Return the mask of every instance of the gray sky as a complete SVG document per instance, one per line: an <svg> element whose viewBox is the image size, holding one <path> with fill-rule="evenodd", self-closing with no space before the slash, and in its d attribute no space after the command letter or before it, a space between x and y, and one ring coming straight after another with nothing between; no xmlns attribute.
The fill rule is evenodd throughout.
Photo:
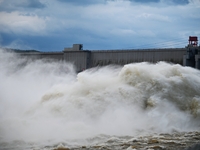
<svg viewBox="0 0 200 150"><path fill-rule="evenodd" d="M42 51L60 51L64 49L64 47L70 47L75 43L79 43L83 44L83 48L91 50L99 49L134 49L151 48L184 47L187 45L189 36L196 36L200 37L200 0L0 0L0 46L21 49L34 49Z"/></svg>

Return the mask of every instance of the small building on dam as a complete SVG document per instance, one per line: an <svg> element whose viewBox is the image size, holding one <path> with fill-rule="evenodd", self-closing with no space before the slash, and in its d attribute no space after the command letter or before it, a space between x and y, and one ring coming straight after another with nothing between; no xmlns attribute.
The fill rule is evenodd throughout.
<svg viewBox="0 0 200 150"><path fill-rule="evenodd" d="M198 46L198 41L197 37L189 37L189 43L187 47L183 48L176 48L154 49L135 49L113 50L84 50L82 44L73 44L73 46L69 48L64 48L64 50L59 52L23 52L19 53L20 56L27 57L31 59L46 59L70 62L70 63L74 64L75 67L77 72L90 68L98 66L104 66L113 64L118 65L123 65L131 63L140 62L148 62L155 63L160 61L164 61L185 66L189 66L195 68L200 69L200 46Z"/></svg>

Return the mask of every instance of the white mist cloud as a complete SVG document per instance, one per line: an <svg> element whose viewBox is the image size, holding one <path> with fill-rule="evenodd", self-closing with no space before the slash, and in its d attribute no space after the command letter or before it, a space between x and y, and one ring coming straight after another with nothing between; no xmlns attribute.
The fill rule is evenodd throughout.
<svg viewBox="0 0 200 150"><path fill-rule="evenodd" d="M5 12L0 12L0 25L2 28L1 32L11 32L16 34L33 35L43 34L45 33L46 23L47 18L42 18L36 15L28 15L18 12L13 12L9 13Z"/></svg>
<svg viewBox="0 0 200 150"><path fill-rule="evenodd" d="M196 7L200 7L200 0L189 0L189 3Z"/></svg>
<svg viewBox="0 0 200 150"><path fill-rule="evenodd" d="M18 57L16 54L10 53L0 50L0 122L0 146L10 146L14 141L18 140L22 146L40 147L40 144L51 146L61 142L73 145L74 143L79 144L84 141L86 145L91 144L91 139L96 138L96 142L99 142L98 137L103 134L108 137L113 136L135 136L164 133L192 131L199 130L200 104L200 80L199 71L192 68L169 64L162 62L156 64L142 63L128 64L123 67L109 66L87 70L75 75L72 65L62 62L58 62L39 60L32 60Z"/></svg>

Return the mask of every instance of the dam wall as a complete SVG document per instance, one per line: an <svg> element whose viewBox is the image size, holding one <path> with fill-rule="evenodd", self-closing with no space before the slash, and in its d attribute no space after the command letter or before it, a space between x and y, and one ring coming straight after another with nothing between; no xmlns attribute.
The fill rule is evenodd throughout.
<svg viewBox="0 0 200 150"><path fill-rule="evenodd" d="M185 48L180 48L158 49L143 49L137 50L133 49L119 50L84 50L77 48L78 43L77 45L76 43L75 49L71 48L66 48L62 51L58 52L24 52L18 53L21 57L25 57L29 59L29 60L44 59L48 61L64 61L72 63L75 67L77 72L82 71L86 69L98 66L104 66L113 64L118 65L123 65L131 63L142 62L148 62L155 63L159 61L164 61L172 63L177 64L183 65L183 56L187 54L187 49ZM82 48L82 46L79 47Z"/></svg>
<svg viewBox="0 0 200 150"><path fill-rule="evenodd" d="M153 49L133 50L121 50L97 51L92 51L91 58L91 67L99 66L103 66L111 64L124 65L129 63L140 62L150 62L155 63L159 61L164 61L179 64L183 65L183 56L186 52L186 49L184 48L178 48L174 49Z"/></svg>
<svg viewBox="0 0 200 150"><path fill-rule="evenodd" d="M91 66L91 51L67 51L69 52L64 52L64 60L67 62L69 62L73 64L76 68L77 72L82 71L86 69L91 68L92 64Z"/></svg>
<svg viewBox="0 0 200 150"><path fill-rule="evenodd" d="M21 53L17 53L20 57L24 57L30 60L45 59L45 60L54 61L63 61L64 59L63 52L23 52Z"/></svg>
<svg viewBox="0 0 200 150"><path fill-rule="evenodd" d="M60 52L41 52L33 50L29 51L16 51L21 57L25 57L32 60L39 59L44 59L48 61L63 61L71 63L75 66L77 72L82 71L86 69L98 66L104 66L113 64L118 65L123 65L131 63L142 62L148 62L155 63L161 61L163 61L175 64L179 64L185 66L189 66L200 70L200 44L198 47L198 37L194 36L189 36L189 41L188 45L184 48L168 48L162 49L164 48L156 49L134 49L112 50L83 50L83 44L73 44L73 46L68 48L64 48L64 50Z"/></svg>
<svg viewBox="0 0 200 150"><path fill-rule="evenodd" d="M187 49L187 53L185 55L184 53L183 60L183 64L184 66L188 66L198 69L200 69L200 46L196 46L188 45Z"/></svg>

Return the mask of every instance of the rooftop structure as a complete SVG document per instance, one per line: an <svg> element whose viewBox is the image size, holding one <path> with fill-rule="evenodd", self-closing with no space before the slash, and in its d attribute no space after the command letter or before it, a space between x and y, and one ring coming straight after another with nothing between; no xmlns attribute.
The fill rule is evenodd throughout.
<svg viewBox="0 0 200 150"><path fill-rule="evenodd" d="M198 37L194 36L189 36L189 41L188 39L189 43L189 46L196 47L198 46Z"/></svg>
<svg viewBox="0 0 200 150"><path fill-rule="evenodd" d="M83 50L83 44L73 44L73 47L68 48L64 48L64 51L78 51Z"/></svg>

